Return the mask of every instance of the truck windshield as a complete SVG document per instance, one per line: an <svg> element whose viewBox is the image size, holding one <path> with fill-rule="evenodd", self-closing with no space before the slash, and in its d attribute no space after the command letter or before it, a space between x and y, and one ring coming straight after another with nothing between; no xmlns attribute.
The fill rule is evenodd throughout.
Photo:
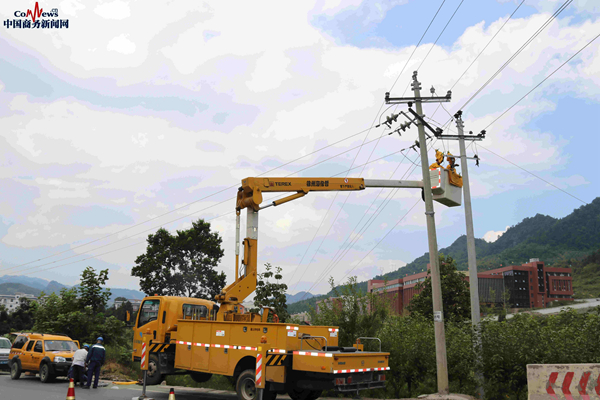
<svg viewBox="0 0 600 400"><path fill-rule="evenodd" d="M11 348L11 344L9 340L0 340L0 349L7 349Z"/></svg>
<svg viewBox="0 0 600 400"><path fill-rule="evenodd" d="M138 322L138 327L139 327L157 319L159 310L160 300L147 300L143 302L143 303L140 309L140 316Z"/></svg>
<svg viewBox="0 0 600 400"><path fill-rule="evenodd" d="M77 347L75 343L71 341L49 340L44 341L45 346L45 350L48 351L76 351Z"/></svg>

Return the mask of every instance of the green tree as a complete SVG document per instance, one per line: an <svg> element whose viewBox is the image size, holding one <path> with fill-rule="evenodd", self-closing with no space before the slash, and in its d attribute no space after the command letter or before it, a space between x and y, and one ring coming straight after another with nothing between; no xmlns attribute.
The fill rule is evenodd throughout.
<svg viewBox="0 0 600 400"><path fill-rule="evenodd" d="M444 317L445 321L455 321L460 322L470 318L470 302L469 287L464 274L457 271L456 265L452 257L440 254L440 269L442 296ZM422 290L420 293L413 297L407 309L412 313L417 313L427 318L433 318L431 276L427 276L426 280L417 284L417 288Z"/></svg>
<svg viewBox="0 0 600 400"><path fill-rule="evenodd" d="M226 276L223 272L218 273L215 269L224 253L221 247L222 240L218 232L210 232L210 224L199 218L189 230L178 231L174 236L162 227L154 234L148 235L146 253L136 258L136 265L132 270L132 276L140 277L140 288L147 294L153 294L202 298L212 300L221 290L225 286Z"/></svg>
<svg viewBox="0 0 600 400"><path fill-rule="evenodd" d="M11 314L4 306L0 306L0 335L6 334L13 331L30 330L34 324L34 317L37 307L37 303L26 298L22 297L19 300L19 305Z"/></svg>
<svg viewBox="0 0 600 400"><path fill-rule="evenodd" d="M287 285L282 282L281 267L275 267L274 272L271 263L266 263L265 266L266 272L260 273L258 277L254 300L254 305L259 308L266 307L272 307L279 318L280 322L286 322L289 318L289 314L287 310L287 301L286 297ZM274 278L276 282L271 282L269 278Z"/></svg>
<svg viewBox="0 0 600 400"><path fill-rule="evenodd" d="M79 296L79 302L82 307L89 307L94 314L105 310L111 294L110 289L102 289L108 279L108 269L102 270L97 274L92 267L88 266L82 273L81 278L81 282L78 288Z"/></svg>
<svg viewBox="0 0 600 400"><path fill-rule="evenodd" d="M356 277L351 277L343 287L336 288L332 277L329 282L332 289L332 298L324 300L318 304L318 312L313 308L310 313L312 325L339 326L338 341L340 346L352 346L358 337L371 337L376 336L386 320L391 314L391 308L388 300L385 296L369 293L365 293L359 290ZM366 345L371 346L371 342Z"/></svg>
<svg viewBox="0 0 600 400"><path fill-rule="evenodd" d="M97 275L93 268L89 267L82 272L80 286L76 288L62 288L59 295L52 293L46 297L42 292L35 315L35 321L34 330L45 333L64 333L77 340L92 342L99 336L103 336L107 343L123 340L124 324L113 316L107 317L105 313L106 303L110 295L110 290L102 288L108 278L108 270L100 271Z"/></svg>

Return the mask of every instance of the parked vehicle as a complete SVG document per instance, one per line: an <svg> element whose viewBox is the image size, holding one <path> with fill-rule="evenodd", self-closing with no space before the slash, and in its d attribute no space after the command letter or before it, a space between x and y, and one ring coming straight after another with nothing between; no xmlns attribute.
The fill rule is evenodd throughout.
<svg viewBox="0 0 600 400"><path fill-rule="evenodd" d="M9 369L8 365L9 355L11 347L11 342L6 338L0 337L0 370L7 370Z"/></svg>
<svg viewBox="0 0 600 400"><path fill-rule="evenodd" d="M79 347L79 343L73 340L66 335L56 334L26 333L12 333L17 336L13 343L10 351L8 363L10 370L11 379L18 380L22 372L32 372L39 375L42 382L50 382L57 376L66 376L72 363L74 353Z"/></svg>

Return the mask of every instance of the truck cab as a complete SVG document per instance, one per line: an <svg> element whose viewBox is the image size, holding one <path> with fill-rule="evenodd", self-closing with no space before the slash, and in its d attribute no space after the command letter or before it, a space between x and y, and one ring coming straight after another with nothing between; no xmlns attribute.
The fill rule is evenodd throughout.
<svg viewBox="0 0 600 400"><path fill-rule="evenodd" d="M210 320L218 310L218 306L214 302L202 299L182 297L160 296L154 296L146 297L140 307L134 327L133 352L132 357L133 361L140 362L142 350L142 334L148 332L152 335L149 348L148 384L153 385L158 384L162 381L164 376L175 372L174 364L175 356L175 342L177 338L177 328L178 320Z"/></svg>

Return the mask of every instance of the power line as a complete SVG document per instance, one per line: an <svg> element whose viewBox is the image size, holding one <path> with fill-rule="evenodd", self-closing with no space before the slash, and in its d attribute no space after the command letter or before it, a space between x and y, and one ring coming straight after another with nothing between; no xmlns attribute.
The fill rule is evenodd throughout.
<svg viewBox="0 0 600 400"><path fill-rule="evenodd" d="M553 72L547 76L533 88L529 91L523 96L489 124L483 129L487 129L493 124L501 118L516 105L542 84L553 75L582 51L586 48L597 39L600 35L600 33L580 49L567 60L557 68Z"/></svg>
<svg viewBox="0 0 600 400"><path fill-rule="evenodd" d="M397 193L400 189L392 190L380 205L373 215L367 221L359 231L359 232L354 238L346 249L343 250L343 253L338 260L334 260L326 267L324 271L315 282L306 292L310 292L316 285L323 281L326 275L330 273L348 253L353 245L360 239L360 235L364 233L381 213L389 204L391 200L390 196L393 198ZM417 166L416 164L414 167L410 167L405 174L412 173ZM430 150L435 145L435 141L431 143ZM303 297L303 300L306 295L306 293ZM333 258L335 259L335 255Z"/></svg>
<svg viewBox="0 0 600 400"><path fill-rule="evenodd" d="M408 63L419 46L423 38L429 29L439 12L445 1L444 0L438 9L414 50L401 71L398 75L392 86L392 90L400 76L408 64ZM325 215L322 220L300 262L295 269L290 282L291 283L297 271L314 240L324 221L330 209L338 195L338 193L336 193ZM315 256L320 249L323 243L336 221L339 215L344 208L348 199L353 193L349 193L346 197L343 203L335 217L327 232L324 236L319 246L315 252ZM449 24L464 1L462 0L438 36L432 47L420 64L419 68L423 65L429 54ZM377 146L377 144L373 149L368 159L370 159ZM383 103L379 110L380 112L383 107ZM306 271L306 270L302 274L303 277Z"/></svg>
<svg viewBox="0 0 600 400"><path fill-rule="evenodd" d="M353 234L356 228L364 218L367 214L368 212L383 190L384 189L381 189L377 197L373 201L369 207L365 212L358 223L352 231ZM295 287L291 290L294 291L297 286L300 282L308 269L309 265L310 267L310 262L309 264L300 277L294 286ZM404 151L411 148L412 146L400 150L399 152L402 154L405 159L409 159L403 154L403 150ZM292 279L290 279L290 285L292 284L295 273L298 269L299 268L296 268L293 275L292 274ZM344 246L351 234L346 238L346 239L342 245L341 244L340 248ZM399 163L392 175L395 173L401 164ZM336 256L339 253L340 249L336 252ZM319 248L315 253L316 256L316 254L320 248L320 245ZM410 165L407 171L407 173L410 168ZM340 207L340 212L343 207L343 205L341 209ZM324 239L327 235L327 233L324 237ZM322 240L321 244L321 246L323 242ZM311 264L312 262L314 260L311 260ZM404 179L404 176L401 178ZM363 166L363 170L364 172L364 168ZM335 254L334 257L335 259ZM328 268L327 266L326 269Z"/></svg>
<svg viewBox="0 0 600 400"><path fill-rule="evenodd" d="M383 191L383 189L381 189L377 196L370 205L368 210L364 213L360 221L357 223L352 232L345 240L324 270L320 275L317 281L319 282L323 280L327 274L331 273L339 263L348 253L360 238L363 233L367 230L375 219L376 219L389 203L392 197L397 193L399 189L389 191L387 196L365 223L359 230L359 231L351 240L350 238L362 221L370 209L377 200ZM405 177L411 174L418 165L412 164L415 166L410 166L403 175L400 180L404 180ZM340 250L342 254L338 257ZM408 159L404 154L402 155L407 159ZM347 242L349 244L345 246ZM417 155L416 160L419 156Z"/></svg>
<svg viewBox="0 0 600 400"><path fill-rule="evenodd" d="M560 8L556 11L554 13L543 25L532 35L523 44L499 69L458 109L462 110L492 81L524 50L556 17L574 0L568 0L562 4Z"/></svg>
<svg viewBox="0 0 600 400"><path fill-rule="evenodd" d="M442 7L445 3L446 0L443 0L441 4L433 17L430 22L413 51L407 60L404 66L398 75L392 86L389 91L390 92L392 91L401 75L416 51L420 45L424 37L433 23Z"/></svg>
<svg viewBox="0 0 600 400"><path fill-rule="evenodd" d="M100 249L134 237L138 235L164 226L181 219L189 217L205 210L235 198L231 198L202 209L165 223L137 233L133 235L105 245L92 249L91 251L99 250ZM100 256L116 252L145 242L147 240L143 240L124 247L74 261L70 263L64 264L41 270L28 272L25 275L36 272L40 272L56 268L73 264L91 259L95 259ZM28 268L22 271L28 271L58 262L77 257L82 255L75 255L45 264ZM395 155L403 150L390 153L377 159L369 161L366 164L374 163L388 157ZM349 170L345 170L339 173L333 175L333 177L345 174L353 169L357 169L363 167L363 165L359 165ZM235 213L232 211L208 219L205 221L209 221ZM275 196L266 200L268 201L287 195L283 194L278 196ZM8 269L13 269L17 267L12 267ZM299 170L301 171L310 167ZM292 175L299 171L295 171Z"/></svg>
<svg viewBox="0 0 600 400"><path fill-rule="evenodd" d="M498 154L480 144L479 143L479 147L480 147L487 151L508 162L514 166L526 172L548 184L564 193L573 198L587 205L588 203L564 190L548 181L522 167L518 165Z"/></svg>
<svg viewBox="0 0 600 400"><path fill-rule="evenodd" d="M11 267L11 269L27 265L60 255L105 239L124 232L175 212L187 208L192 205L216 195L237 187L240 184L235 184L226 188L179 207L167 212L115 232L91 241L68 249L54 254ZM308 157L328 148L352 138L370 130L373 127L371 127L346 137L307 154L290 161L282 164L263 173L257 176L262 176L300 160L304 158Z"/></svg>

